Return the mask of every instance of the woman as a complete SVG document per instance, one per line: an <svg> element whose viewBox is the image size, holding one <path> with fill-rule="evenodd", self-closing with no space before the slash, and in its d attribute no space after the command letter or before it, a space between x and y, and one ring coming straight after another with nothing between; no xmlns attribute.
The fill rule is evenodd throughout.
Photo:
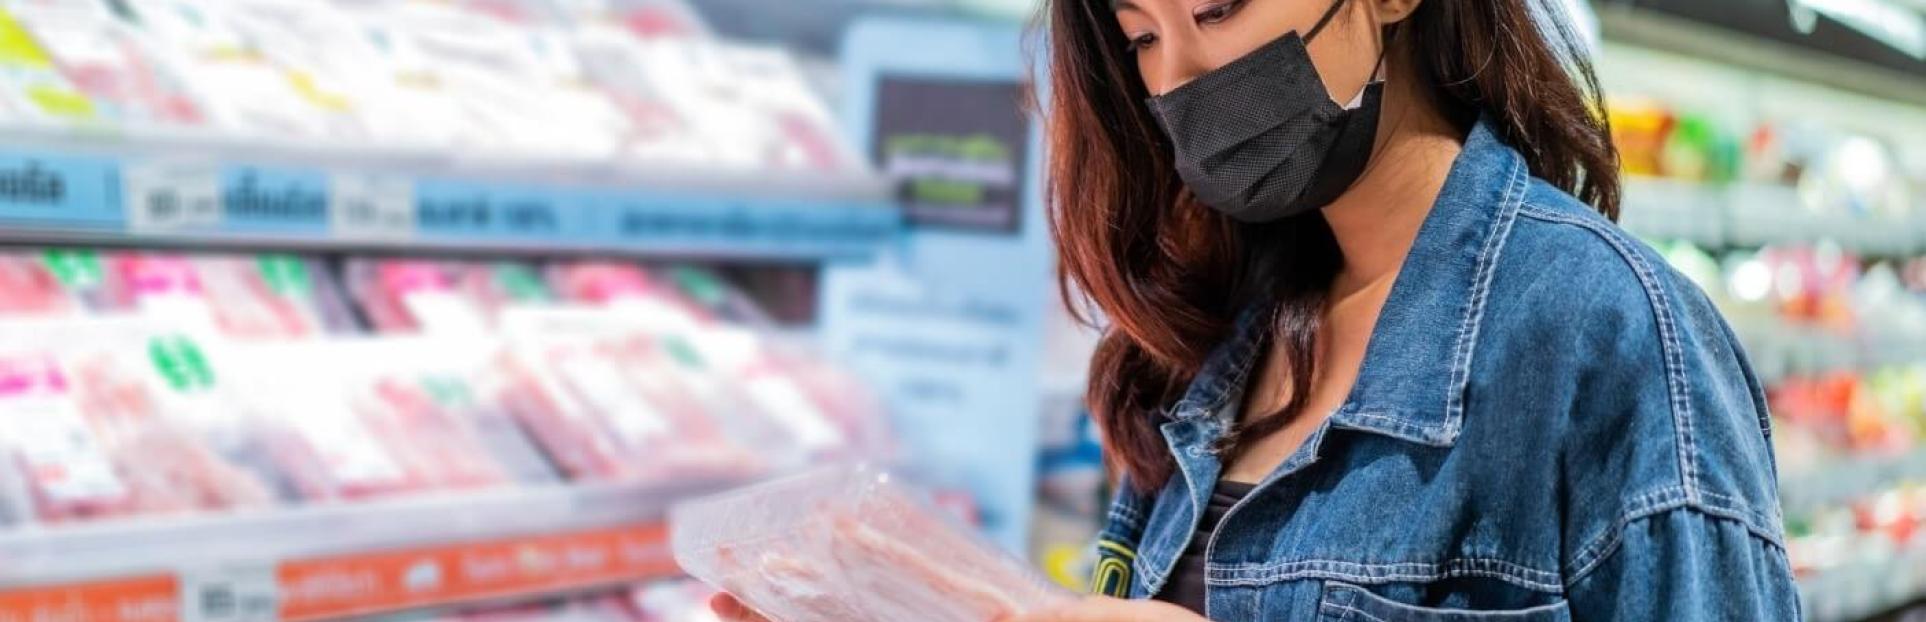
<svg viewBox="0 0 1926 622"><path fill-rule="evenodd" d="M1616 161L1586 58L1525 0L1052 0L1051 197L1067 287L1084 293L1109 324L1093 364L1089 398L1121 482L1100 543L1097 598L1025 618L1025 622L1192 620L1787 620L1800 614L1783 544L1765 400L1737 343L1705 295L1613 224L1619 197ZM723 598L717 609L740 619L740 606Z"/></svg>

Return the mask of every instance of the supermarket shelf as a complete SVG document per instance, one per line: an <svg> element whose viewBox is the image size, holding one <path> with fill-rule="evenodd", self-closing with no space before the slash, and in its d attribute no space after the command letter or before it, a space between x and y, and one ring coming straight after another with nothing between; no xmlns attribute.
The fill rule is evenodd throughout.
<svg viewBox="0 0 1926 622"><path fill-rule="evenodd" d="M1767 385L1792 375L1812 375L1873 369L1890 366L1926 363L1926 334L1900 325L1863 326L1855 333L1844 333L1819 327L1798 325L1781 320L1734 316L1729 318L1758 375Z"/></svg>
<svg viewBox="0 0 1926 622"><path fill-rule="evenodd" d="M0 127L0 241L15 243L81 243L111 245L478 252L497 254L588 254L812 261L866 257L893 237L900 224L886 181L870 173L720 172L578 160L478 157L402 149L329 148L193 135L87 136Z"/></svg>
<svg viewBox="0 0 1926 622"><path fill-rule="evenodd" d="M1795 188L1782 185L1742 183L1723 186L1658 179L1632 179L1626 183L1622 223L1630 231L1649 238L1682 239L1704 247L1753 247L1774 244L1830 240L1860 254L1882 256L1911 254L1926 250L1926 218L1914 217L1906 220L1838 213L1818 213L1804 207Z"/></svg>
<svg viewBox="0 0 1926 622"><path fill-rule="evenodd" d="M1878 562L1859 562L1831 568L1799 579L1799 589L1805 619L1811 622L1852 622L1869 619L1895 610L1926 597L1926 549L1916 544L1925 541L1915 540L1915 545L1897 552L1890 560Z"/></svg>
<svg viewBox="0 0 1926 622"><path fill-rule="evenodd" d="M1926 450L1914 450L1907 453L1883 456L1851 456L1828 459L1822 467L1801 472L1782 472L1780 485L1782 507L1787 515L1809 515L1825 509L1845 506L1859 499L1911 482L1926 482Z"/></svg>
<svg viewBox="0 0 1926 622"><path fill-rule="evenodd" d="M668 506L676 500L723 489L738 481L708 480L660 484L596 484L516 489L217 516L142 520L47 528L14 528L0 536L0 619L32 619L54 607L148 611L148 615L78 618L105 620L194 620L323 619L527 594L564 591L676 574L663 526Z"/></svg>
<svg viewBox="0 0 1926 622"><path fill-rule="evenodd" d="M1812 52L1807 48L1709 25L1640 7L1630 0L1612 0L1595 4L1606 39L1655 48L1856 92L1880 98L1917 104L1926 103L1926 86L1917 77L1890 68Z"/></svg>

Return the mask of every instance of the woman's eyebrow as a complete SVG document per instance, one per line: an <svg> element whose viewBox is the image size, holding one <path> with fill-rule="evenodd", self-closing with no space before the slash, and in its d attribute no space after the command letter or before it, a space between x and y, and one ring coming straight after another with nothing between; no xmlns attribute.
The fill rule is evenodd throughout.
<svg viewBox="0 0 1926 622"><path fill-rule="evenodd" d="M1111 4L1113 11L1132 10L1136 10L1141 11L1142 9L1135 4L1132 0L1112 0Z"/></svg>

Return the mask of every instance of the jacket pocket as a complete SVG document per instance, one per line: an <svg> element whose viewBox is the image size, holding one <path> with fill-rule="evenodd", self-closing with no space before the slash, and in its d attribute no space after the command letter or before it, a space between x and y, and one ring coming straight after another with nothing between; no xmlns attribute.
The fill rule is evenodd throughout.
<svg viewBox="0 0 1926 622"><path fill-rule="evenodd" d="M1377 595L1359 586L1338 582L1325 582L1319 607L1319 620L1326 622L1570 622L1571 617L1568 604L1562 600L1553 604L1519 610L1499 611L1481 611L1419 607L1396 602Z"/></svg>

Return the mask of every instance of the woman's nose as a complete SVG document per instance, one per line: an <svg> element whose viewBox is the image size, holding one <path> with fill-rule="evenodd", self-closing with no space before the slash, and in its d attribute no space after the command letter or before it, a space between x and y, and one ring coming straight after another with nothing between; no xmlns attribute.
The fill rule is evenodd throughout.
<svg viewBox="0 0 1926 622"><path fill-rule="evenodd" d="M1158 80L1152 87L1159 95L1174 91L1215 68L1202 48L1193 38L1185 36L1175 36L1160 42Z"/></svg>

